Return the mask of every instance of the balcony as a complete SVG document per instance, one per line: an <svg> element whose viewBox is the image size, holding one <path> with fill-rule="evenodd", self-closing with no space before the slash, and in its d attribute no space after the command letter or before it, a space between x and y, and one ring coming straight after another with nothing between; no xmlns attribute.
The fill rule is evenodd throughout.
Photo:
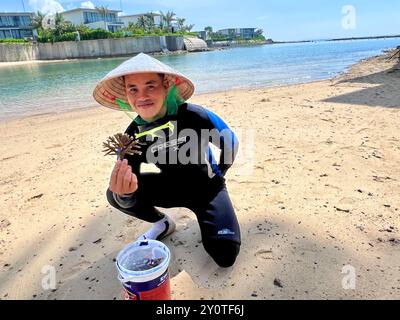
<svg viewBox="0 0 400 320"><path fill-rule="evenodd" d="M115 21L107 22L108 24L119 25L124 25L124 22L120 21L121 20L117 20Z"/></svg>
<svg viewBox="0 0 400 320"><path fill-rule="evenodd" d="M31 22L29 17L25 16L13 16L1 15L0 18L0 28L28 28Z"/></svg>

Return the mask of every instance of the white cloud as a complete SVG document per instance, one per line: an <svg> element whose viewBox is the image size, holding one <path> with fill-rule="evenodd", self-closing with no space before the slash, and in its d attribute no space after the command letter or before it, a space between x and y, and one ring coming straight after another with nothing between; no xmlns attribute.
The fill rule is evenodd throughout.
<svg viewBox="0 0 400 320"><path fill-rule="evenodd" d="M80 5L81 8L94 9L95 9L95 5L90 1L85 1L87 2L82 2Z"/></svg>
<svg viewBox="0 0 400 320"><path fill-rule="evenodd" d="M46 14L55 14L55 13L64 11L64 9L59 2L58 2L54 0L29 0L29 5L33 8L35 12L40 11Z"/></svg>

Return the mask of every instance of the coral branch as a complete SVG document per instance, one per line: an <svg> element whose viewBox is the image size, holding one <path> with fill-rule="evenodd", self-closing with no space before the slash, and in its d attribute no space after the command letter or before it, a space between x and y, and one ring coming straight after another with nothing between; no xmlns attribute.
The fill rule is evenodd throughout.
<svg viewBox="0 0 400 320"><path fill-rule="evenodd" d="M117 133L113 136L108 138L106 142L103 142L103 144L105 155L117 155L120 160L124 159L125 155L134 155L143 153L139 150L141 147L141 143L136 139L126 134Z"/></svg>

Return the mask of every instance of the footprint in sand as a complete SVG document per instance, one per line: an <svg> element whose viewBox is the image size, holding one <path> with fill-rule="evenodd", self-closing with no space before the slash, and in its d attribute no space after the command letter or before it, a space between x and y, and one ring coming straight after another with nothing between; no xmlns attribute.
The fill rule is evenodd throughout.
<svg viewBox="0 0 400 320"><path fill-rule="evenodd" d="M185 214L179 214L175 219L175 221L179 224L185 225L186 224L191 220L191 218L188 214L184 213Z"/></svg>
<svg viewBox="0 0 400 320"><path fill-rule="evenodd" d="M354 197L344 197L339 200L339 204L348 205L354 204L358 202L359 200L358 198Z"/></svg>
<svg viewBox="0 0 400 320"><path fill-rule="evenodd" d="M255 167L254 165L254 175L256 176L260 176L264 177L265 170L264 166L260 165L256 165Z"/></svg>
<svg viewBox="0 0 400 320"><path fill-rule="evenodd" d="M61 147L64 145L62 144L53 144L53 145L45 147L45 149L49 149Z"/></svg>
<svg viewBox="0 0 400 320"><path fill-rule="evenodd" d="M193 281L198 285L204 288L212 289L216 289L225 287L229 285L230 280L230 276L234 269L234 267L224 268L218 266L210 257L206 257L203 265L197 272L190 274Z"/></svg>
<svg viewBox="0 0 400 320"><path fill-rule="evenodd" d="M11 222L10 221L6 219L2 219L0 222L0 231L2 231L9 227L11 224Z"/></svg>
<svg viewBox="0 0 400 320"><path fill-rule="evenodd" d="M186 246L187 242L185 240L181 240L175 237L171 237L170 240L173 244L175 247L182 246Z"/></svg>
<svg viewBox="0 0 400 320"><path fill-rule="evenodd" d="M69 269L68 271L63 274L63 279L64 281L69 279L73 277L77 274L85 270L90 266L92 265L92 263L88 261L83 261Z"/></svg>
<svg viewBox="0 0 400 320"><path fill-rule="evenodd" d="M272 250L262 249L258 251L255 254L256 257L261 259L268 260L272 260L274 259L272 255Z"/></svg>

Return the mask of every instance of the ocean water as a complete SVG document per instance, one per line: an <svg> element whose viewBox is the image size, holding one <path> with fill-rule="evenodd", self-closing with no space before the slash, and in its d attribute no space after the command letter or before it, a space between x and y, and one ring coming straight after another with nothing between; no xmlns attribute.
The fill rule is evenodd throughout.
<svg viewBox="0 0 400 320"><path fill-rule="evenodd" d="M332 77L344 71L353 64L365 58L380 54L384 50L400 46L400 37L399 38L382 39L284 44L242 47L225 50L156 57L161 61L175 68L191 78L196 87L195 93L201 93L242 88L263 87L313 81ZM92 92L96 83L112 69L128 58L116 58L80 60L52 63L0 67L0 120L51 112L61 112L83 108L97 104L92 97Z"/></svg>

